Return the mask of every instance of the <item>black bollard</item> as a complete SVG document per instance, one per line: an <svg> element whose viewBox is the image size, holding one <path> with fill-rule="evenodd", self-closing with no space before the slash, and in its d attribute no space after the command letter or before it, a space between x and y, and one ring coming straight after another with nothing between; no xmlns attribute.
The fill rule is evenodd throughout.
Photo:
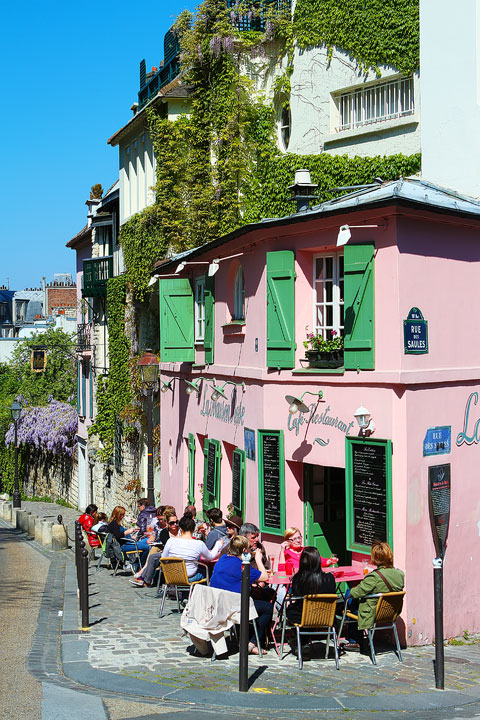
<svg viewBox="0 0 480 720"><path fill-rule="evenodd" d="M82 535L79 540L79 563L78 582L79 598L80 610L82 607L82 594L84 586L84 580L83 576L85 571L85 566L83 560L83 555L84 551L87 552L87 558L88 556L88 552L86 549L84 540ZM88 562L87 564L87 577L88 575Z"/></svg>
<svg viewBox="0 0 480 720"><path fill-rule="evenodd" d="M89 626L89 599L88 576L88 550L84 547L81 554L81 569L82 567L81 575L80 598L80 603L82 619L82 629L87 629Z"/></svg>
<svg viewBox="0 0 480 720"><path fill-rule="evenodd" d="M434 558L433 563L434 569L433 573L434 587L434 606L435 628L435 680L437 689L444 689L444 666L443 621L443 562L441 558Z"/></svg>
<svg viewBox="0 0 480 720"><path fill-rule="evenodd" d="M79 590L80 584L80 542L82 538L81 531L80 523L77 521L75 521L75 558L77 581L77 587Z"/></svg>
<svg viewBox="0 0 480 720"><path fill-rule="evenodd" d="M239 692L248 692L248 650L249 628L250 585L250 559L246 560L244 555L242 562L241 585L240 626L239 649Z"/></svg>

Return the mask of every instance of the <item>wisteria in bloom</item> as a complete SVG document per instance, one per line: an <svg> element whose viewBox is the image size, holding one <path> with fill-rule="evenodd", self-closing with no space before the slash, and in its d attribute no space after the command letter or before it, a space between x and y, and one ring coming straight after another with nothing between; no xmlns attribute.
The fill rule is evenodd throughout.
<svg viewBox="0 0 480 720"><path fill-rule="evenodd" d="M222 45L225 52L230 52L233 50L234 44L234 40L232 36L227 36L222 38Z"/></svg>
<svg viewBox="0 0 480 720"><path fill-rule="evenodd" d="M210 49L214 56L218 58L220 56L221 50L221 36L219 35L214 35L211 39L209 45L210 45Z"/></svg>
<svg viewBox="0 0 480 720"><path fill-rule="evenodd" d="M67 403L51 400L47 406L27 408L22 409L17 429L17 439L19 445L24 444L30 445L40 450L57 455L65 455L72 456L76 446L76 439L78 416L76 409ZM12 422L5 436L5 442L8 446L14 442L14 426Z"/></svg>

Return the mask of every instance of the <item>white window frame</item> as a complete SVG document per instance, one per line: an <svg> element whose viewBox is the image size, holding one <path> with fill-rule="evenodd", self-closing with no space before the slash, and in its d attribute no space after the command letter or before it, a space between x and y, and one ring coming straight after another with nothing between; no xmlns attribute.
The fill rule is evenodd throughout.
<svg viewBox="0 0 480 720"><path fill-rule="evenodd" d="M194 309L195 331L195 343L203 343L205 336L205 276L200 276L195 279L195 302Z"/></svg>
<svg viewBox="0 0 480 720"><path fill-rule="evenodd" d="M344 333L344 326L342 322L342 310L344 306L344 276L342 271L343 265L343 252L332 252L314 255L313 260L313 332L318 333L326 340L331 339L331 331L335 330L342 337ZM316 266L319 259L325 260L323 266L325 271L327 258L332 260L332 269L331 276L321 278L317 278ZM328 300L327 283L331 283L331 299ZM331 306L331 322L328 323L327 310Z"/></svg>
<svg viewBox="0 0 480 720"><path fill-rule="evenodd" d="M414 114L415 110L414 85L413 76L392 79L353 89L338 95L339 125L338 130L342 131L355 129L367 125L403 117Z"/></svg>
<svg viewBox="0 0 480 720"><path fill-rule="evenodd" d="M243 268L240 264L237 270L235 278L234 289L234 311L233 320L245 320L245 278Z"/></svg>

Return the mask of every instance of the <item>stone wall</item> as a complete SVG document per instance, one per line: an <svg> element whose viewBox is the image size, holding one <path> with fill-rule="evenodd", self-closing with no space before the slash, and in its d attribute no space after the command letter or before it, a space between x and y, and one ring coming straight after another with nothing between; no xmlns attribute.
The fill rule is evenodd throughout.
<svg viewBox="0 0 480 720"><path fill-rule="evenodd" d="M75 507L78 507L78 476L75 460L66 456L55 456L30 449L25 452L23 465L26 475L22 478L24 494L28 496L47 496L53 499L61 498Z"/></svg>

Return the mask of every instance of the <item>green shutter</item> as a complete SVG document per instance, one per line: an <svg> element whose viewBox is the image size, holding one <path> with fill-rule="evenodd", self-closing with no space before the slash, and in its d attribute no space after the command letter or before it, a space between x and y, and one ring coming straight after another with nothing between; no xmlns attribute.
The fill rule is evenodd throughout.
<svg viewBox="0 0 480 720"><path fill-rule="evenodd" d="M205 280L204 295L205 317L204 347L205 357L205 364L212 364L214 361L214 281L214 277L209 277L207 276Z"/></svg>
<svg viewBox="0 0 480 720"><path fill-rule="evenodd" d="M195 436L191 432L188 436L188 478L189 482L188 493L188 504L195 504L195 451L196 447L195 442Z"/></svg>
<svg viewBox="0 0 480 720"><path fill-rule="evenodd" d="M238 449L233 450L232 471L232 505L235 513L241 517L245 517L245 486L246 464L246 454L244 450Z"/></svg>
<svg viewBox="0 0 480 720"><path fill-rule="evenodd" d="M345 245L344 250L344 306L345 310L344 331L344 365L346 369L374 369L374 342L375 338L374 315L374 243Z"/></svg>
<svg viewBox="0 0 480 720"><path fill-rule="evenodd" d="M194 362L194 327L193 294L189 279L173 278L160 280L159 287L160 309L160 350L162 362L174 361L183 362Z"/></svg>
<svg viewBox="0 0 480 720"><path fill-rule="evenodd" d="M295 287L294 254L292 250L285 251L267 252L267 367L284 368L293 368L295 364Z"/></svg>

